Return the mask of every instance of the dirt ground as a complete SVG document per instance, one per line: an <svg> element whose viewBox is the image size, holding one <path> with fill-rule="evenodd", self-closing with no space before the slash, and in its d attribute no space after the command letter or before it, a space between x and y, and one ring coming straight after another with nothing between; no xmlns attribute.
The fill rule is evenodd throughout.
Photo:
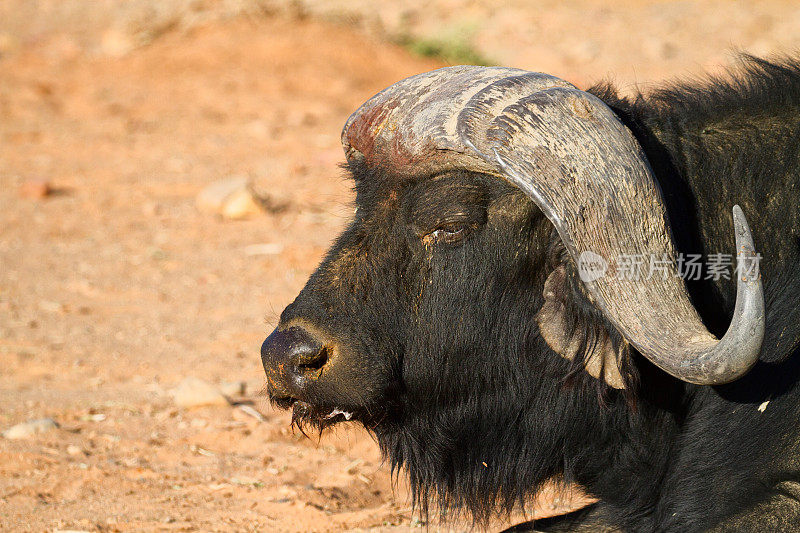
<svg viewBox="0 0 800 533"><path fill-rule="evenodd" d="M335 12L336 3L198 2L191 22L151 11L150 26L119 25L114 2L98 2L92 18L64 10L70 3L9 1L0 6L0 430L30 419L53 418L61 427L24 440L0 439L0 531L152 531L156 530L265 531L417 530L425 525L412 513L403 481L393 484L368 434L341 426L318 441L290 431L288 414L272 410L264 398L258 347L285 305L291 301L351 212L349 184L341 178L339 132L349 113L374 92L406 76L441 66L440 60L421 58L388 41L403 32L423 36L470 22L477 50L500 63L547 71L583 85L613 71L625 84L721 66L734 46L761 52L789 52L798 42L800 14L790 2L765 4L759 9L723 2L586 2L497 10L494 2L433 2L429 19L422 3L408 2L404 10L355 1ZM226 220L197 210L194 197L209 183L236 175L250 178L276 209L247 220ZM179 408L169 392L188 375L219 385L243 380L248 387L234 399L261 412L263 421L239 406ZM565 44L561 33L595 17L607 24ZM540 516L568 508L569 499L547 495L535 509ZM45 179L54 189L45 199L25 194L26 183ZM449 526L430 524L430 530L468 529L457 521ZM464 8L469 16L455 20L452 11ZM639 36L642 47L627 46Z"/></svg>

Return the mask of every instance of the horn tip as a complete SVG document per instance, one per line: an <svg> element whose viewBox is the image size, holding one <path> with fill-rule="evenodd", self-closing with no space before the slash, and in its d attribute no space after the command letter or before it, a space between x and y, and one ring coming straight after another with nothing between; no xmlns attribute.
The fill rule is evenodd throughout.
<svg viewBox="0 0 800 533"><path fill-rule="evenodd" d="M734 221L740 224L743 223L746 225L746 219L744 215L743 211L739 205L735 204L732 209Z"/></svg>
<svg viewBox="0 0 800 533"><path fill-rule="evenodd" d="M747 220L740 206L737 203L732 209L737 252L739 254L743 252L754 252L754 244L752 234Z"/></svg>

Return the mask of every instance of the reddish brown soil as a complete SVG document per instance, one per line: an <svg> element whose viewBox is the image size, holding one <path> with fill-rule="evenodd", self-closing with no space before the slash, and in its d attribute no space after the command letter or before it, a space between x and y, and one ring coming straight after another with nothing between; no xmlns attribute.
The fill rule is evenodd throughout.
<svg viewBox="0 0 800 533"><path fill-rule="evenodd" d="M53 417L62 428L29 440L0 442L0 529L158 530L162 529L320 531L362 528L405 530L413 521L404 486L394 491L373 442L365 433L341 427L318 442L290 432L288 414L272 411L263 398L258 347L284 305L291 301L349 213L350 187L341 177L338 132L349 113L364 99L395 80L439 66L343 29L317 23L277 19L219 24L168 37L121 58L86 57L63 38L44 40L0 63L0 265L0 428L32 418ZM287 210L246 221L225 221L196 211L193 198L205 184L232 175L248 175ZM167 391L188 374L214 382L245 380L249 384L247 397L268 419L262 423L234 408L175 409ZM49 180L55 193L44 199L32 198L23 187L28 180ZM275 256L247 256L244 247L260 243L280 243L285 248Z"/></svg>
<svg viewBox="0 0 800 533"><path fill-rule="evenodd" d="M289 431L289 414L273 411L265 402L258 349L282 308L291 301L351 212L349 183L341 179L339 131L348 114L374 92L403 77L441 65L343 27L283 15L211 21L164 33L132 50L106 34L105 53L68 33L42 29L42 19L32 19L21 41L0 32L0 429L34 418L51 417L62 427L28 440L0 440L0 530L208 530L333 531L359 529L401 531L417 528L402 481L395 491L370 437L360 431L341 427L317 441ZM226 221L196 210L193 199L204 186L223 177L247 175L284 210L243 221ZM188 375L218 383L242 379L248 383L247 400L267 418L263 423L233 407L211 407L189 410L176 408L167 392ZM277 242L283 250L273 255L246 255L245 246ZM561 500L548 495L538 507L543 515L566 507ZM53 190L46 198L38 198L36 181L47 181ZM577 67L562 53L563 70L551 71L566 76ZM16 24L26 24L24 11L14 11ZM637 64L622 57L615 66Z"/></svg>

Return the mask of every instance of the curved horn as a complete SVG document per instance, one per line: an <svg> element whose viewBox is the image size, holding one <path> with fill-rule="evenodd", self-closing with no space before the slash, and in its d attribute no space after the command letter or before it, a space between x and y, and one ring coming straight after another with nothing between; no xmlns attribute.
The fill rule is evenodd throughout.
<svg viewBox="0 0 800 533"><path fill-rule="evenodd" d="M764 332L764 301L760 276L739 276L734 316L725 336L719 341L706 329L691 302L677 271L675 250L661 193L642 149L629 130L601 100L555 77L513 69L462 66L442 69L408 78L375 95L348 119L341 137L348 159L363 159L367 164L386 166L402 177L462 168L497 175L517 186L535 202L553 224L578 267L586 256L601 256L608 267L604 274L582 277L591 300L638 351L668 373L680 379L699 384L718 384L732 381L745 374L758 359ZM752 238L742 211L736 206L733 213L737 247L743 273L756 262ZM660 259L660 275L646 280L628 268L640 257Z"/></svg>

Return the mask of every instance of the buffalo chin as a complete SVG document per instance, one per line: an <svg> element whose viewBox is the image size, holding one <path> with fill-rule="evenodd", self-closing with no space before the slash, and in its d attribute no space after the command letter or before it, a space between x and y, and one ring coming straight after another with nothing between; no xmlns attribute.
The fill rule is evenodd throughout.
<svg viewBox="0 0 800 533"><path fill-rule="evenodd" d="M317 431L321 431L340 422L350 421L354 419L354 414L353 410L347 410L336 407L321 406L297 399L293 398L270 398L270 401L274 406L283 410L292 410L292 418L291 425L305 434L307 427Z"/></svg>

